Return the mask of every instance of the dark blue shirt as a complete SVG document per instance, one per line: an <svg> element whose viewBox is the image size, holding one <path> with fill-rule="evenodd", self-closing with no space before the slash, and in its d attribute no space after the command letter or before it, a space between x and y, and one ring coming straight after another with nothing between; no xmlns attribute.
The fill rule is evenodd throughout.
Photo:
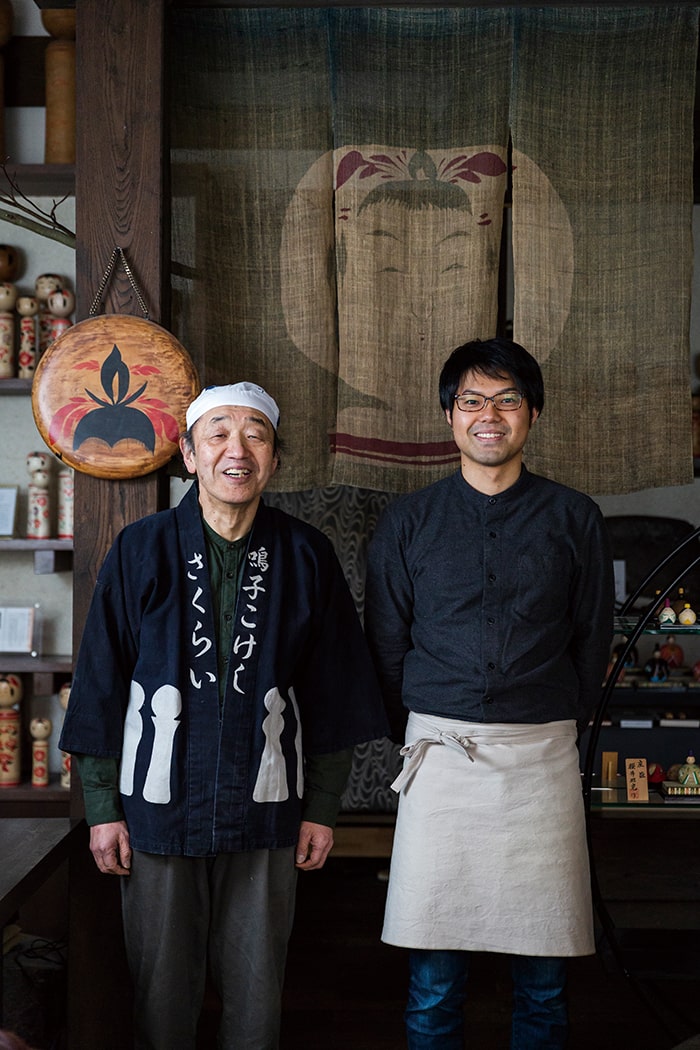
<svg viewBox="0 0 700 1050"><path fill-rule="evenodd" d="M614 600L612 559L604 521L597 505L586 495L523 470L516 484L492 497L473 489L459 473L415 493L397 498L384 512L369 548L364 624L396 737L400 737L407 710L478 722L533 723L574 718L582 730L599 699L612 636Z"/></svg>

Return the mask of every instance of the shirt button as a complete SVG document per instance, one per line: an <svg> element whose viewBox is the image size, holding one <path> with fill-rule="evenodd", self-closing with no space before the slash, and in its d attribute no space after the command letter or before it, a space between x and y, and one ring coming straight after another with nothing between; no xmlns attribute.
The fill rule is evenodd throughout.
<svg viewBox="0 0 700 1050"><path fill-rule="evenodd" d="M488 697L485 697L485 703L487 704L491 704L494 702L494 698L490 696L486 696Z"/></svg>
<svg viewBox="0 0 700 1050"><path fill-rule="evenodd" d="M226 574L226 578L228 579L232 579L234 577L234 573L232 571L228 571Z"/></svg>
<svg viewBox="0 0 700 1050"><path fill-rule="evenodd" d="M495 497L491 497L488 501L490 505L494 505L497 503L497 499Z"/></svg>
<svg viewBox="0 0 700 1050"><path fill-rule="evenodd" d="M224 619L228 622L230 622L232 619L232 614L228 613L227 612L224 616Z"/></svg>
<svg viewBox="0 0 700 1050"><path fill-rule="evenodd" d="M496 665L495 664L494 662L489 662L488 665L487 664L489 670L494 670Z"/></svg>
<svg viewBox="0 0 700 1050"><path fill-rule="evenodd" d="M494 573L490 573L488 579L490 580L489 581L493 582L496 580L496 576Z"/></svg>
<svg viewBox="0 0 700 1050"><path fill-rule="evenodd" d="M490 625L494 625L495 623L496 622L494 617L488 617L487 619L487 623Z"/></svg>
<svg viewBox="0 0 700 1050"><path fill-rule="evenodd" d="M491 531L489 534L490 539L491 538L495 538L497 537L497 533L495 531Z"/></svg>

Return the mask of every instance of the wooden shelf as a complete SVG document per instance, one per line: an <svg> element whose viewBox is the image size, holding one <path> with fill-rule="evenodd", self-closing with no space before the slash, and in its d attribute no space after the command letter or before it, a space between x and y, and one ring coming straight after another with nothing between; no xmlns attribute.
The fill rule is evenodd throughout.
<svg viewBox="0 0 700 1050"><path fill-rule="evenodd" d="M60 787L60 776L56 774L51 776L49 785L45 787L33 787L29 781L16 787L0 787L0 813L3 817L40 816L64 817L69 815L70 805L70 790Z"/></svg>
<svg viewBox="0 0 700 1050"><path fill-rule="evenodd" d="M0 551L73 551L73 540L52 538L42 539L30 539L18 537L19 538L4 538L0 539Z"/></svg>
<svg viewBox="0 0 700 1050"><path fill-rule="evenodd" d="M37 674L63 674L70 675L72 671L72 657L68 654L41 654L34 657L28 654L0 654L0 669L4 669L3 673L10 672L20 674L26 673Z"/></svg>
<svg viewBox="0 0 700 1050"><path fill-rule="evenodd" d="M29 781L23 783L16 787L0 787L0 801L22 801L69 802L69 790L61 787L59 774L52 774L48 785L44 787L33 787Z"/></svg>
<svg viewBox="0 0 700 1050"><path fill-rule="evenodd" d="M58 200L75 194L75 166L71 164L30 164L14 163L10 158L5 165L6 175L12 179L26 196L35 196L48 197ZM0 172L0 187L5 191L7 184L7 179L4 173Z"/></svg>
<svg viewBox="0 0 700 1050"><path fill-rule="evenodd" d="M47 575L62 571L72 571L73 539L53 539L37 540L22 538L6 538L0 540L0 552L34 552L34 575Z"/></svg>
<svg viewBox="0 0 700 1050"><path fill-rule="evenodd" d="M0 396L4 396L13 395L18 396L31 394L32 383L32 379L8 378L0 378Z"/></svg>

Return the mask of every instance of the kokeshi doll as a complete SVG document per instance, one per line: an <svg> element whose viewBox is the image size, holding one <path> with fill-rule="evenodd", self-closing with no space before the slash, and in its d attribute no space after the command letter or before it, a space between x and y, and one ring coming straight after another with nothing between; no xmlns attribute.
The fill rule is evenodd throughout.
<svg viewBox="0 0 700 1050"><path fill-rule="evenodd" d="M48 451L38 450L28 452L25 463L27 471L30 477L38 470L49 471L52 457Z"/></svg>
<svg viewBox="0 0 700 1050"><path fill-rule="evenodd" d="M17 249L9 245L3 244L0 247L0 281L14 281L17 275L19 262Z"/></svg>
<svg viewBox="0 0 700 1050"><path fill-rule="evenodd" d="M64 466L60 468L58 476L57 527L57 539L73 539L74 474L72 469Z"/></svg>
<svg viewBox="0 0 700 1050"><path fill-rule="evenodd" d="M46 164L75 164L76 118L76 61L75 54L76 16L75 9L43 9L41 16L44 27L54 38L47 44L45 55L46 112L45 117L45 152L44 159Z"/></svg>
<svg viewBox="0 0 700 1050"><path fill-rule="evenodd" d="M48 742L52 729L52 724L50 719L42 717L32 718L30 725L30 734L32 738L32 787L46 787L49 782L49 747Z"/></svg>
<svg viewBox="0 0 700 1050"><path fill-rule="evenodd" d="M38 344L37 339L37 317L39 308L37 299L33 296L21 296L17 299L16 310L20 317L19 328L18 372L20 378L33 378L37 357Z"/></svg>
<svg viewBox="0 0 700 1050"><path fill-rule="evenodd" d="M51 505L49 489L50 477L48 470L36 470L32 475L28 490L27 529L27 539L48 539L51 534Z"/></svg>
<svg viewBox="0 0 700 1050"><path fill-rule="evenodd" d="M35 284L35 295L39 303L38 322L38 345L39 355L43 354L51 341L51 326L52 322L48 306L48 299L52 292L60 290L64 283L63 278L55 274L46 273L37 277Z"/></svg>
<svg viewBox="0 0 700 1050"><path fill-rule="evenodd" d="M15 285L10 282L1 282L0 287L0 378L10 378L15 376L15 334L16 330L15 317L15 308L17 297L17 291Z"/></svg>
<svg viewBox="0 0 700 1050"><path fill-rule="evenodd" d="M0 674L0 788L20 786L21 780L21 718L19 704L22 698L23 689L21 679L16 674Z"/></svg>
<svg viewBox="0 0 700 1050"><path fill-rule="evenodd" d="M66 789L70 789L71 783L71 755L67 752L61 751L61 766L60 783L62 788ZM59 691L59 702L64 712L67 708L70 695L71 683L63 683Z"/></svg>
<svg viewBox="0 0 700 1050"><path fill-rule="evenodd" d="M50 342L52 343L72 325L70 315L75 307L75 295L68 289L62 288L51 292L48 298L47 305L50 318Z"/></svg>

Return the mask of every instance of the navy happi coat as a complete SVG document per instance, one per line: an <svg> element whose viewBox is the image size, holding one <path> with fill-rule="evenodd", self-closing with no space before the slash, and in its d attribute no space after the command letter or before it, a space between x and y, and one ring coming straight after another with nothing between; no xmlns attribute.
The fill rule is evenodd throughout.
<svg viewBox="0 0 700 1050"><path fill-rule="evenodd" d="M296 844L303 791L303 754L327 754L387 734L380 695L355 607L330 541L315 528L261 502L250 537L239 596L223 705L219 700L215 625L197 486L193 486L176 508L159 512L127 526L117 538L100 571L79 652L60 744L65 751L120 759L120 792L133 848L149 853L197 856Z"/></svg>

